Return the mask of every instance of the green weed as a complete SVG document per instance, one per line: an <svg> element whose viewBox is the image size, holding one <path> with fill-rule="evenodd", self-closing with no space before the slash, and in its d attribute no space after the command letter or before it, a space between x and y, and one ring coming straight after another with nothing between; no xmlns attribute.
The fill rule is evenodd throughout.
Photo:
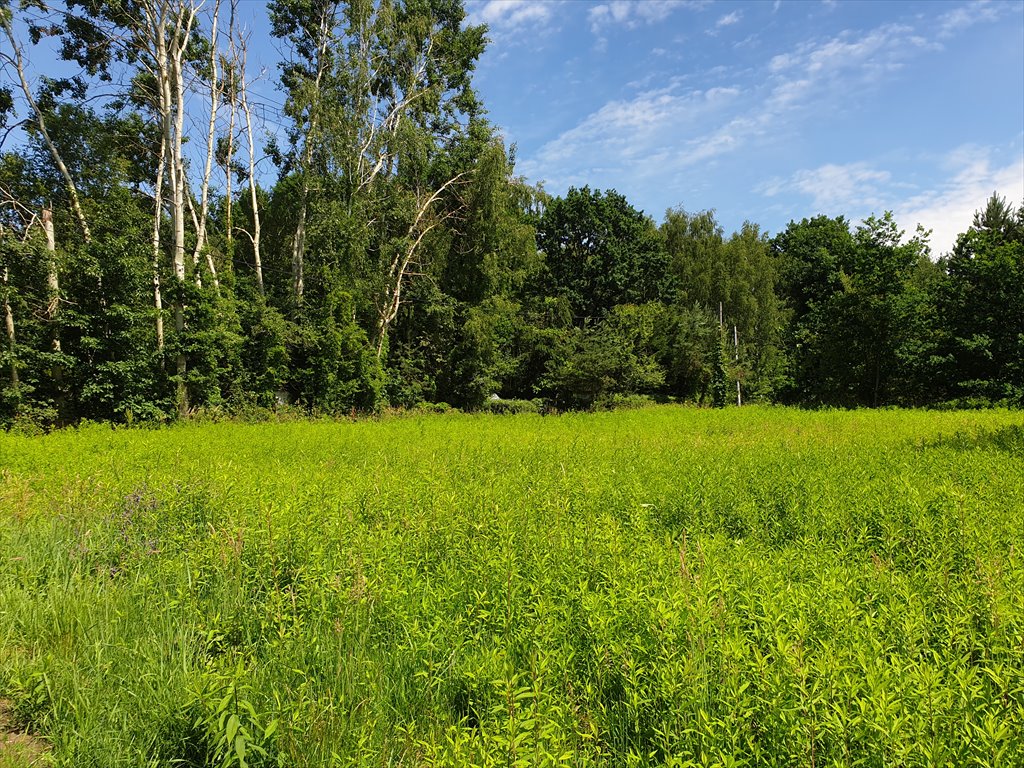
<svg viewBox="0 0 1024 768"><path fill-rule="evenodd" d="M33 437L0 434L0 690L23 728L46 737L54 764L68 766L514 766L999 766L1024 764L1024 462L1020 451L1021 415L1013 412L807 412L757 407L719 411L664 407L558 416L428 415L364 422L180 426L158 431L113 430L97 426Z"/></svg>

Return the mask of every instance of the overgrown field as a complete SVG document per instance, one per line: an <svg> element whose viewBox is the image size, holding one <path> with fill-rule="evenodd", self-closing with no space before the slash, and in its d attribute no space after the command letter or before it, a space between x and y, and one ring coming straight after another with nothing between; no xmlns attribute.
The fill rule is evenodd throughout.
<svg viewBox="0 0 1024 768"><path fill-rule="evenodd" d="M663 407L637 411L552 417L440 416L353 423L223 424L140 431L94 427L33 438L0 434L0 689L20 727L46 737L54 763L67 766L234 765L336 766L537 765L1024 766L1024 414L1008 412L805 412L759 407L716 411Z"/></svg>

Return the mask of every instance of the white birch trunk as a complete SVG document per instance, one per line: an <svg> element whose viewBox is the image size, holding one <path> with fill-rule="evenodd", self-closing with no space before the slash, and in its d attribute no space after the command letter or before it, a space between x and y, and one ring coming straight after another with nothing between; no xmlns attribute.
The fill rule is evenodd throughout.
<svg viewBox="0 0 1024 768"><path fill-rule="evenodd" d="M175 274L179 282L179 292L175 302L175 323L179 346L176 362L177 388L177 400L179 415L185 417L188 411L187 389L185 383L185 378L187 371L187 361L184 351L180 346L184 330L184 309L182 293L185 279L185 179L182 152L182 139L184 116L184 86L181 59L182 54L180 47L171 58L171 69L175 82L175 99L172 103L176 111L171 148L169 155L171 163L171 176L174 180L172 205L173 247Z"/></svg>
<svg viewBox="0 0 1024 768"><path fill-rule="evenodd" d="M8 344L11 388L17 393L19 383L16 359L16 337L14 316L10 302L9 271L5 265L3 272L2 280L3 294L3 303L6 335Z"/></svg>
<svg viewBox="0 0 1024 768"><path fill-rule="evenodd" d="M734 325L734 361L736 364L738 369L739 356L738 351L738 330L736 325ZM741 383L739 377L737 377L736 385L737 387L737 405L741 407L742 403Z"/></svg>
<svg viewBox="0 0 1024 768"><path fill-rule="evenodd" d="M194 21L196 10L194 6L168 0L151 0L144 5L151 38L154 72L160 83L159 109L162 125L164 158L170 190L170 210L173 235L172 250L172 263L176 288L173 303L176 334L180 341L185 328L183 297L186 276L185 263L185 251L186 183L182 153L185 106L183 60L185 47ZM187 361L183 349L176 355L177 403L180 417L187 415L188 407L185 377L187 370Z"/></svg>
<svg viewBox="0 0 1024 768"><path fill-rule="evenodd" d="M251 110L247 96L247 87L243 81L241 93L241 104L245 118L249 160L249 189L253 220L250 236L252 243L257 284L261 295L265 295L260 241L261 233L261 223L257 193L256 170L256 151L253 134ZM246 54L245 48L243 47L242 59L243 63L243 74ZM301 263L298 274L301 285Z"/></svg>
<svg viewBox="0 0 1024 768"><path fill-rule="evenodd" d="M47 208L42 211L41 219L47 243L47 303L46 318L52 329L51 349L55 352L61 352L61 342L58 328L60 300L59 280L56 259L55 235L51 209Z"/></svg>
<svg viewBox="0 0 1024 768"><path fill-rule="evenodd" d="M163 305L162 302L160 276L160 250L161 240L160 233L163 210L163 181L165 165L165 154L162 150L157 172L154 195L155 206L152 241L152 272L155 314L155 328L158 353L164 350Z"/></svg>
<svg viewBox="0 0 1024 768"><path fill-rule="evenodd" d="M41 220L47 243L47 284L48 304L46 312L46 318L51 327L51 350L55 353L61 353L62 349L59 323L60 319L60 293L52 210L45 208L42 212ZM64 381L62 365L56 361L51 370L56 392L56 403L60 421L65 411Z"/></svg>
<svg viewBox="0 0 1024 768"><path fill-rule="evenodd" d="M229 115L225 164L225 198L226 238L229 256L234 254L231 246L233 242L233 207L232 184L233 180L232 167L234 151L234 134L237 109L237 92L238 60L235 41L235 16L238 0L231 0L228 31L229 48L228 59L228 93Z"/></svg>
<svg viewBox="0 0 1024 768"><path fill-rule="evenodd" d="M446 216L425 224L425 218L433 205L449 187L457 183L464 175L460 173L445 182L418 206L416 215L408 230L409 246L396 254L391 263L385 286L383 300L378 308L376 351L377 358L381 359L391 323L397 318L401 303L401 297L410 266L413 262L418 248L427 234L450 216Z"/></svg>
<svg viewBox="0 0 1024 768"><path fill-rule="evenodd" d="M302 176L298 219L292 245L292 261L294 294L297 304L301 305L304 291L304 261L307 213L309 192L309 173L312 160L312 151L319 124L319 98L320 88L327 64L327 53L330 41L330 34L333 28L333 19L326 11L321 18L319 31L317 71L311 98L309 125L307 130L300 169Z"/></svg>
<svg viewBox="0 0 1024 768"><path fill-rule="evenodd" d="M185 95L183 61L183 49L179 46L173 51L171 59L171 70L173 74L174 92L173 98L174 122L174 129L172 137L172 173L175 180L173 191L173 216L175 261L182 264L182 275L184 279L185 251L185 212L188 205L183 153L183 141L185 109ZM195 269L196 263L191 265Z"/></svg>
<svg viewBox="0 0 1024 768"><path fill-rule="evenodd" d="M192 260L196 265L206 245L209 208L209 190L216 136L216 124L223 88L218 72L218 53L217 48L220 0L216 0L213 9L210 36L210 62L211 70L210 93L210 116L208 125L206 155L200 194L200 210L198 215L196 244ZM205 257L215 289L219 292L219 282L215 265L211 254L206 250Z"/></svg>
<svg viewBox="0 0 1024 768"><path fill-rule="evenodd" d="M308 185L304 176L302 186L298 221L293 239L292 258L293 283L296 302L301 305L304 291L304 260L308 191Z"/></svg>

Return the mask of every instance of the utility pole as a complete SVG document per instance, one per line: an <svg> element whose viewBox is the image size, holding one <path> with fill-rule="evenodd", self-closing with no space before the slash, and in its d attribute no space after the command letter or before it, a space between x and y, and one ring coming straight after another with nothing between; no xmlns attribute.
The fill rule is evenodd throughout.
<svg viewBox="0 0 1024 768"><path fill-rule="evenodd" d="M738 352L738 330L736 325L734 323L734 361L738 370L738 363L739 359ZM737 372L736 386L737 390L737 405L742 406L741 383Z"/></svg>

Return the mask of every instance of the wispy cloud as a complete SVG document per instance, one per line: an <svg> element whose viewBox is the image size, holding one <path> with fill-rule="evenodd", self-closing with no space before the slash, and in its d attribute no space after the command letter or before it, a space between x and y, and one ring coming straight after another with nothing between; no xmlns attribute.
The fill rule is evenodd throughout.
<svg viewBox="0 0 1024 768"><path fill-rule="evenodd" d="M794 193L811 198L811 204L817 212L837 214L855 210L867 210L886 205L887 197L883 189L889 185L891 174L887 171L874 169L864 162L847 164L826 164L814 169L799 170L787 179L773 179L760 185L755 190L769 197L785 193Z"/></svg>
<svg viewBox="0 0 1024 768"><path fill-rule="evenodd" d="M593 6L587 13L592 32L596 35L602 35L609 26L624 25L631 28L641 24L648 24L662 21L675 11L682 8L700 9L710 4L705 0L613 0Z"/></svg>
<svg viewBox="0 0 1024 768"><path fill-rule="evenodd" d="M467 4L469 21L474 24L486 24L493 29L512 29L530 25L545 24L551 20L553 13L553 4L544 0L479 0Z"/></svg>
<svg viewBox="0 0 1024 768"><path fill-rule="evenodd" d="M865 33L857 33L847 30L826 41L810 41L798 46L795 50L774 56L769 63L769 71L791 83L794 77L801 79L826 79L835 75L875 78L898 69L908 60L923 50L936 49L936 45L907 25L888 24Z"/></svg>
<svg viewBox="0 0 1024 768"><path fill-rule="evenodd" d="M896 181L893 173L862 162L823 165L817 168L800 170L786 178L775 178L761 184L754 190L768 197L786 196L808 198L811 212L829 215L845 215L855 220L891 209L902 228L911 233L919 223L933 234L930 239L933 254L946 253L954 246L956 237L971 224L974 212L983 206L989 196L995 191L1012 202L1024 200L1024 155L1020 154L1008 163L995 160L996 151L992 148L965 144L948 153L938 163L946 173L925 189Z"/></svg>
<svg viewBox="0 0 1024 768"><path fill-rule="evenodd" d="M714 25L705 30L705 34L712 36L716 36L723 30L740 22L743 17L743 12L739 10L735 10L718 18Z"/></svg>
<svg viewBox="0 0 1024 768"><path fill-rule="evenodd" d="M716 22L715 27L720 29L721 28L733 25L741 21L743 17L742 11L736 10L738 11L733 11L719 18Z"/></svg>
<svg viewBox="0 0 1024 768"><path fill-rule="evenodd" d="M829 39L806 42L765 62L768 78L751 86L686 90L676 85L645 91L632 98L612 100L523 161L521 167L529 177L544 177L556 188L593 179L597 157L609 177L611 165L621 170L622 183L638 187L745 147L753 141L780 136L810 113L819 113L836 99L849 100L851 89L877 81L914 55L930 47L907 26L887 25L862 33L845 32Z"/></svg>
<svg viewBox="0 0 1024 768"><path fill-rule="evenodd" d="M907 23L887 23L865 30L844 30L829 36L807 39L786 49L766 53L759 68L719 68L666 80L659 89L646 77L631 85L638 92L612 99L531 153L520 157L520 171L533 180L545 180L555 194L573 185L614 186L626 194L650 198L652 188L663 190L657 195L688 194L726 167L726 158L746 152L771 152L813 132L812 126L825 114L857 110L910 61L940 51L941 22L932 16ZM917 220L936 231L935 249L948 248L953 238L943 223L944 210L955 221L954 209L972 212L990 191L978 194L978 187L1007 181L1013 172L1021 179L1020 165L965 165L933 192L905 183L901 169L826 157L823 164L810 166L761 185L757 191L773 199L772 208L790 207L788 200L804 200L820 211L855 216L893 208L905 217L905 226L912 227ZM607 2L590 10L591 24L637 24L636 4Z"/></svg>
<svg viewBox="0 0 1024 768"><path fill-rule="evenodd" d="M991 148L965 145L949 153L943 161L949 175L933 188L907 198L895 207L894 212L902 227L909 228L919 223L932 231L931 243L933 254L947 253L955 245L956 236L970 226L975 211L983 207L989 196L995 191L1013 204L1020 204L1024 199L1024 155L1017 146L1016 157L1009 162L995 160L996 151Z"/></svg>
<svg viewBox="0 0 1024 768"><path fill-rule="evenodd" d="M942 14L939 18L939 37L948 38L965 29L978 23L997 20L1003 11L1012 9L1013 4L1009 3L1001 5L994 4L986 0L979 0L968 4L954 8Z"/></svg>
<svg viewBox="0 0 1024 768"><path fill-rule="evenodd" d="M654 176L668 167L678 167L718 151L711 146L731 141L724 134L688 142L679 142L680 133L692 131L702 123L727 110L741 92L736 86L717 87L704 90L684 89L678 81L664 88L646 91L633 98L610 101L579 124L546 144L532 157L524 161L520 167L527 176L534 178L544 177L558 188L593 182L592 173L599 163L604 175L621 178Z"/></svg>

